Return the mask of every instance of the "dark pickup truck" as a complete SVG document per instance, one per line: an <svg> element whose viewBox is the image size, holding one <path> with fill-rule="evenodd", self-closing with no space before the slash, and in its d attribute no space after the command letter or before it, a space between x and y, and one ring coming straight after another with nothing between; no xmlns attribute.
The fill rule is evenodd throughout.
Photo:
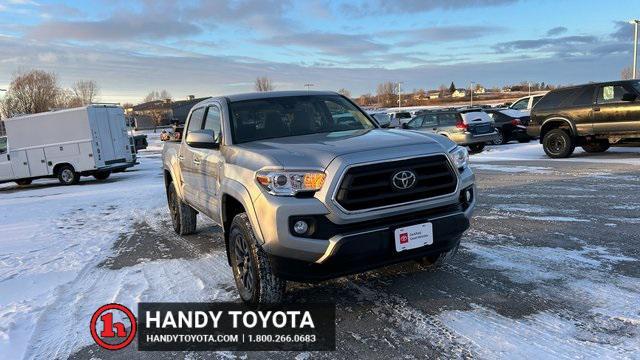
<svg viewBox="0 0 640 360"><path fill-rule="evenodd" d="M616 145L628 142L636 142L640 140L640 80L627 80L601 83L594 83L557 89L550 92L537 103L532 110L527 132L532 137L539 137L545 152L550 158L566 158L572 154L576 146L580 146L587 152L593 153L606 151L611 145Z"/></svg>

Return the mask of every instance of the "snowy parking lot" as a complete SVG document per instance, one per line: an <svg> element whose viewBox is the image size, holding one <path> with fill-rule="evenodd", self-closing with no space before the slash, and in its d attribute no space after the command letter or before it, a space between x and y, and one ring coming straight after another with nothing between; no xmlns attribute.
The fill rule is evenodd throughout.
<svg viewBox="0 0 640 360"><path fill-rule="evenodd" d="M237 301L238 297L226 257L220 228L199 216L198 234L182 237L173 233L164 195L158 134L149 133L150 147L139 154L140 165L101 182L89 177L76 186L62 187L54 180L38 180L28 187L0 184L0 359L37 358L209 358L353 358L371 354L370 358L421 358L428 357L451 358L640 358L640 147L614 148L603 154L587 154L577 151L570 160L548 160L537 142L488 147L484 153L471 156L477 177L479 202L471 229L463 238L461 250L449 265L438 271L425 271L413 262L313 285L293 284L288 291L289 300L320 299L337 302L337 353L135 353L135 343L120 352L103 351L94 344L89 333L89 318L104 303L117 302L134 309L140 301Z"/></svg>

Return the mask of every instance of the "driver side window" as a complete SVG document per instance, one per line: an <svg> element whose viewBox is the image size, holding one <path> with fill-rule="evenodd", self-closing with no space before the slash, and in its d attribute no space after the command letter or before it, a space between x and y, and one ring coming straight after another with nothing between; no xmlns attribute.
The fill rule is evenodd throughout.
<svg viewBox="0 0 640 360"><path fill-rule="evenodd" d="M200 130L202 129L204 112L204 108L199 108L197 109L192 111L185 137L192 131Z"/></svg>
<svg viewBox="0 0 640 360"><path fill-rule="evenodd" d="M411 129L416 129L421 127L424 119L424 116L418 116L416 117L407 123L407 127Z"/></svg>
<svg viewBox="0 0 640 360"><path fill-rule="evenodd" d="M519 110L523 110L527 109L529 100L527 97L526 99L522 99L518 101L511 106L512 109Z"/></svg>
<svg viewBox="0 0 640 360"><path fill-rule="evenodd" d="M210 130L213 132L213 136L216 143L220 143L222 138L221 127L221 114L220 109L216 106L209 106L206 113L204 125L204 130Z"/></svg>

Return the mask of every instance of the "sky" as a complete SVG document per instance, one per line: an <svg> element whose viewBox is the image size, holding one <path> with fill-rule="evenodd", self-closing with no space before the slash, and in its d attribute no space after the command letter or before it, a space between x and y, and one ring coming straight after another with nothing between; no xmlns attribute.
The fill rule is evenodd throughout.
<svg viewBox="0 0 640 360"><path fill-rule="evenodd" d="M303 89L305 84L313 84L313 89L335 90L346 87L354 96L375 92L377 84L388 81L401 82L406 91L421 88L432 89L455 82L458 87L468 87L471 81L490 87L528 81L555 84L569 84L618 79L623 68L632 65L633 27L626 21L640 17L640 0L615 1L521 0L372 0L331 1L327 0L284 1L262 0L210 1L144 0L76 1L0 0L0 88L6 88L16 73L33 69L55 72L61 85L67 87L77 80L95 80L101 88L100 101L138 103L153 89L166 89L177 99L253 91L255 77L264 76L271 78L277 90Z"/></svg>

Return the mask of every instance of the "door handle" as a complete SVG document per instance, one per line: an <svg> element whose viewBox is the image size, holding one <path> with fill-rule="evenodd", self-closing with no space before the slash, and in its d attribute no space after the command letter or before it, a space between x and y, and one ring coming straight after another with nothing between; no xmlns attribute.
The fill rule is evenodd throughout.
<svg viewBox="0 0 640 360"><path fill-rule="evenodd" d="M594 107L593 106L593 111L596 112L597 112L601 110L600 107L596 107L598 106Z"/></svg>
<svg viewBox="0 0 640 360"><path fill-rule="evenodd" d="M184 160L184 156L183 155L179 155L176 157L180 160L178 161L183 161Z"/></svg>
<svg viewBox="0 0 640 360"><path fill-rule="evenodd" d="M201 163L202 162L198 159L194 159L193 162L194 165L199 166Z"/></svg>

